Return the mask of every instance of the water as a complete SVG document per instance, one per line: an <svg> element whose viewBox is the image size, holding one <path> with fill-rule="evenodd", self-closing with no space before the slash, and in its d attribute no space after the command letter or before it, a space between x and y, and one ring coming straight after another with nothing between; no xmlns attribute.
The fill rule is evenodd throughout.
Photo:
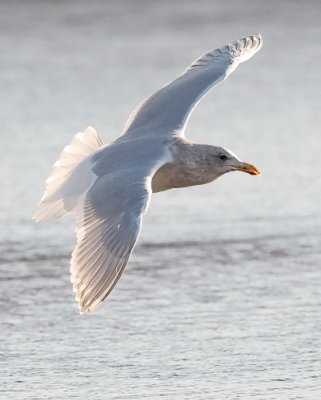
<svg viewBox="0 0 321 400"><path fill-rule="evenodd" d="M321 246L320 123L320 3L316 1L228 1L175 1L76 1L4 1L0 5L0 85L2 96L1 109L1 175L2 193L0 207L1 351L0 398L7 399L298 399L319 399L321 394L320 285ZM52 164L74 134L91 123L108 142L117 137L131 109L143 98L177 75L201 53L247 34L261 32L265 42L262 51L206 97L195 111L188 126L187 135L196 141L224 145L231 149L245 161L256 164L263 172L259 179L240 173L229 174L211 185L161 193L153 197L139 242L124 275L106 303L93 315L78 315L69 280L68 263L74 240L71 218L35 226L30 218Z"/></svg>

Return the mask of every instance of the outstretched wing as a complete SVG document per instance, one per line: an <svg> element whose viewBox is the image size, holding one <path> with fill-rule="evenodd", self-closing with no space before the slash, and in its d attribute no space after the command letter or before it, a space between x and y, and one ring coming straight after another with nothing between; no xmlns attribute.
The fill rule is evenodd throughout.
<svg viewBox="0 0 321 400"><path fill-rule="evenodd" d="M245 61L252 57L262 46L262 39L261 35L253 35L241 39L233 43L212 51L200 57L180 76L166 85L146 100L136 109L133 112L126 124L123 134L132 135L143 136L147 134L166 134L179 131L183 133L187 121L193 109L201 98L215 85L226 78L240 63Z"/></svg>
<svg viewBox="0 0 321 400"><path fill-rule="evenodd" d="M126 152L126 145L120 146L121 154L117 157L117 146L111 145L110 156L102 154L109 151L108 147L97 155L98 160L94 160L93 171L99 176L76 207L76 224L77 244L71 258L71 279L79 304L80 312L84 313L94 311L110 293L122 274L140 232L142 217L146 210L151 196L151 181L153 173L163 164L159 157L148 159L143 163L136 162L136 166L130 164L131 155ZM100 169L108 170L111 165L105 165L116 160L124 153L128 154L129 162L125 162L120 169L112 168L100 176Z"/></svg>

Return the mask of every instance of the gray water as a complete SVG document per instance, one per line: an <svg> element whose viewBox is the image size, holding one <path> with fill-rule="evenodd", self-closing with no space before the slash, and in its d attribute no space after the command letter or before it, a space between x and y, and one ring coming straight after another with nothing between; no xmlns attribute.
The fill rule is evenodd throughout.
<svg viewBox="0 0 321 400"><path fill-rule="evenodd" d="M291 399L321 399L321 315L320 284L321 250L320 73L321 5L319 1L95 1L2 1L0 5L1 183L0 218L1 346L0 397L4 399ZM31 222L31 214L42 193L44 181L59 153L75 133L92 124L108 143L117 137L130 111L138 102L185 69L190 62L205 51L255 32L263 33L264 46L258 54L206 97L194 112L187 129L187 136L196 141L226 146L244 160L258 166L263 173L259 178L239 173L230 174L209 185L157 194L153 197L138 244L122 278L110 297L98 311L91 315L79 315L69 279L69 257L75 242L71 217L38 225Z"/></svg>

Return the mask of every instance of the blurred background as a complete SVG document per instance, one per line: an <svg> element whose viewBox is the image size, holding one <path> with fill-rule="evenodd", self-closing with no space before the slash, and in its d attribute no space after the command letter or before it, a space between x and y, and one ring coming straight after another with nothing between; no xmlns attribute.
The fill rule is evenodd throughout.
<svg viewBox="0 0 321 400"><path fill-rule="evenodd" d="M2 186L0 248L2 374L0 380L4 399L82 399L86 396L93 399L239 399L311 399L320 397L320 275L321 251L320 72L321 6L319 1L191 0L150 1L144 0L74 1L1 0L0 5L0 44L1 142L0 177ZM31 216L44 188L44 183L62 148L70 142L74 134L90 125L94 126L107 143L116 139L132 109L143 99L179 74L202 53L253 33L262 33L264 42L262 50L203 99L194 111L185 135L196 142L222 145L232 150L244 161L255 164L262 172L260 178L238 173L228 174L211 185L164 192L153 196L138 244L124 275L106 303L93 315L78 315L69 278L69 257L75 242L72 218L36 225Z"/></svg>

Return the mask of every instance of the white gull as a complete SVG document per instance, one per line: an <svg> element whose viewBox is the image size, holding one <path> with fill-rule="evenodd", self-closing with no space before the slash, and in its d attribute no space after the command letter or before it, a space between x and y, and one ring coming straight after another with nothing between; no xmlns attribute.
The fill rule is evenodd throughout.
<svg viewBox="0 0 321 400"><path fill-rule="evenodd" d="M37 221L59 217L71 211L75 212L76 224L77 244L71 256L71 279L81 313L93 312L110 293L122 274L138 237L141 227L142 217L146 211L153 192L208 183L228 172L237 170L256 175L260 172L252 165L242 162L229 150L217 146L196 144L185 138L184 132L189 116L200 99L214 86L226 78L241 63L252 57L262 47L262 36L252 35L205 54L192 63L183 74L163 87L137 107L128 120L121 136L111 144L105 145L94 129L90 127L75 136L70 145L64 148L59 159L54 165L51 176L47 180L44 194L38 205L33 217Z"/></svg>

